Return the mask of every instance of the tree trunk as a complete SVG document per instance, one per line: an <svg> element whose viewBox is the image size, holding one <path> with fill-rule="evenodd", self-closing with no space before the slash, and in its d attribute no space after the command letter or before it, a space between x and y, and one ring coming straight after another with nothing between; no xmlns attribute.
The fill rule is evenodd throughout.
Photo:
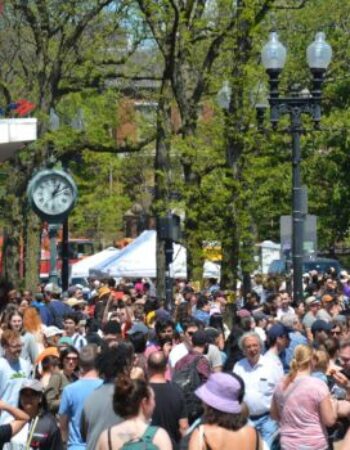
<svg viewBox="0 0 350 450"><path fill-rule="evenodd" d="M223 249L222 274L221 284L225 288L225 283L229 283L230 288L235 289L237 284L238 274L238 266L241 259L241 240L244 233L241 226L240 208L245 207L240 200L240 190L245 189L242 185L242 176L243 164L241 160L245 147L243 135L247 128L247 124L243 122L244 113L245 75L244 69L249 59L251 50L251 43L249 35L250 25L246 20L241 18L242 9L239 11L238 26L235 44L235 53L238 57L234 59L231 81L231 97L228 114L226 116L226 138L227 142L226 163L228 169L231 173L232 179L232 190L231 203L228 210L232 216L228 216L227 225L224 230ZM249 256L248 251L244 258L244 270L248 266Z"/></svg>
<svg viewBox="0 0 350 450"><path fill-rule="evenodd" d="M23 217L21 213L22 209L20 206L20 200L13 195L9 195L7 199L8 204L5 212L6 225L4 229L3 258L3 271L5 279L17 287L20 285L20 251L21 253L20 245L22 236L23 224L22 219Z"/></svg>
<svg viewBox="0 0 350 450"><path fill-rule="evenodd" d="M169 207L170 192L169 179L170 170L171 128L171 106L172 92L170 80L168 76L169 70L165 67L158 105L157 114L157 127L155 167L155 198L153 211L157 219L167 214ZM157 296L162 299L165 299L165 278L166 266L164 242L160 241L159 237L157 232L156 260L157 272Z"/></svg>
<svg viewBox="0 0 350 450"><path fill-rule="evenodd" d="M194 174L192 168L192 164L183 164L184 176L187 191L185 209L186 207L186 213L184 225L184 237L187 249L187 270L189 279L198 280L202 280L203 270L203 246L202 237L199 233L199 220L200 212L194 214L194 208L198 207L198 195L200 191L200 182L199 177Z"/></svg>
<svg viewBox="0 0 350 450"><path fill-rule="evenodd" d="M27 216L25 234L25 288L33 291L36 289L39 278L40 256L40 228L41 223L37 216L31 211L27 210Z"/></svg>

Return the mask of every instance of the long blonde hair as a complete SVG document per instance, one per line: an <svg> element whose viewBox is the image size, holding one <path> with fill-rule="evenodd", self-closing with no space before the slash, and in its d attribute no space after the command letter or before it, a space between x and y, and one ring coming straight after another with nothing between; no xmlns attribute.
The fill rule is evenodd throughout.
<svg viewBox="0 0 350 450"><path fill-rule="evenodd" d="M313 359L314 352L312 347L305 345L299 345L295 347L293 358L290 365L290 369L289 373L286 378L284 388L287 388L290 383L293 382L296 377L298 372L302 370L305 370L309 368Z"/></svg>

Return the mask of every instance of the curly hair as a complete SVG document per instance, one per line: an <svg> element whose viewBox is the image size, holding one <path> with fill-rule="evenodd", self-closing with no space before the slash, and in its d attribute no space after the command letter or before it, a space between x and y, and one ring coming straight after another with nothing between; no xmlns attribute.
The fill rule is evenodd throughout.
<svg viewBox="0 0 350 450"><path fill-rule="evenodd" d="M132 366L134 355L133 346L129 343L120 343L117 347L109 348L104 349L97 357L97 369L101 377L109 381L114 380L118 376L124 373L129 374Z"/></svg>

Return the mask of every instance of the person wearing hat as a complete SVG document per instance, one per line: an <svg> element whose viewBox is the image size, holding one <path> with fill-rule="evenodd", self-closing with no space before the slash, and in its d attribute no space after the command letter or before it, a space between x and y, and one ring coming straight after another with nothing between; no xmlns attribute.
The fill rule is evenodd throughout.
<svg viewBox="0 0 350 450"><path fill-rule="evenodd" d="M78 299L74 297L71 297L63 302L74 310L77 311L81 309L81 307L85 306L87 302L83 299Z"/></svg>
<svg viewBox="0 0 350 450"><path fill-rule="evenodd" d="M101 322L103 318L103 315L109 299L111 295L111 291L108 287L104 286L103 286L99 288L98 293L94 307L94 312L93 310L94 318L95 318Z"/></svg>
<svg viewBox="0 0 350 450"><path fill-rule="evenodd" d="M277 323L272 325L267 332L267 339L268 351L263 355L267 358L271 358L283 371L284 369L282 361L280 357L282 353L288 346L290 342L289 333L294 330L288 328L281 323Z"/></svg>
<svg viewBox="0 0 350 450"><path fill-rule="evenodd" d="M63 329L63 316L68 313L72 311L70 307L64 304L61 300L62 289L53 283L46 284L44 291L44 299L45 305L39 310L42 321L44 325L49 326L53 325Z"/></svg>
<svg viewBox="0 0 350 450"><path fill-rule="evenodd" d="M316 317L321 320L328 322L332 321L334 317L338 315L340 311L340 307L338 303L337 297L335 295L331 295L327 293L327 294L323 295L321 300L322 302L322 306L319 310Z"/></svg>
<svg viewBox="0 0 350 450"><path fill-rule="evenodd" d="M195 395L202 400L204 407L204 413L201 421L201 425L194 430L191 436L189 444L189 450L201 450L204 448L216 448L222 450L242 449L247 450L258 450L262 448L262 444L261 439L256 429L248 425L248 410L246 406L243 402L244 392L244 382L240 377L234 374L220 373L216 373L211 375L205 384L204 384L195 391Z"/></svg>
<svg viewBox="0 0 350 450"><path fill-rule="evenodd" d="M318 297L314 296L310 296L306 298L305 303L307 310L307 312L303 318L302 323L306 330L311 330L311 328L312 324L316 321L318 312L320 308L321 304L320 300Z"/></svg>
<svg viewBox="0 0 350 450"><path fill-rule="evenodd" d="M13 438L12 442L24 445L26 449L32 448L44 450L63 450L63 445L60 431L55 418L48 410L47 405L43 391L43 386L39 380L25 380L22 384L19 395L19 408L23 410L30 418L30 422L25 426L20 434Z"/></svg>
<svg viewBox="0 0 350 450"><path fill-rule="evenodd" d="M44 344L45 348L52 347L57 347L60 338L64 333L63 329L61 329L55 326L49 326L45 328L43 332L44 336Z"/></svg>
<svg viewBox="0 0 350 450"><path fill-rule="evenodd" d="M313 338L313 345L315 348L319 348L325 341L329 336L333 326L332 324L323 320L317 319L312 325L311 330Z"/></svg>

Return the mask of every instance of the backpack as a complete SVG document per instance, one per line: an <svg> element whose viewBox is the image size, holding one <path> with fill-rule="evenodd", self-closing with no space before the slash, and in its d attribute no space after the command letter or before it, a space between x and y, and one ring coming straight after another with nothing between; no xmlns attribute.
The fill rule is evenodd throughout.
<svg viewBox="0 0 350 450"><path fill-rule="evenodd" d="M198 374L197 365L202 356L198 356L187 366L179 370L175 370L173 375L172 380L181 390L183 392L187 411L188 417L190 424L194 422L196 419L202 415L203 411L202 403L200 399L195 395L194 391L203 384L202 380L199 373Z"/></svg>
<svg viewBox="0 0 350 450"><path fill-rule="evenodd" d="M121 448L121 450L159 450L159 447L154 444L153 441L154 436L159 428L154 426L148 426L143 435L139 439L125 442ZM112 450L111 433L111 428L108 428L107 432L108 438L108 450Z"/></svg>

